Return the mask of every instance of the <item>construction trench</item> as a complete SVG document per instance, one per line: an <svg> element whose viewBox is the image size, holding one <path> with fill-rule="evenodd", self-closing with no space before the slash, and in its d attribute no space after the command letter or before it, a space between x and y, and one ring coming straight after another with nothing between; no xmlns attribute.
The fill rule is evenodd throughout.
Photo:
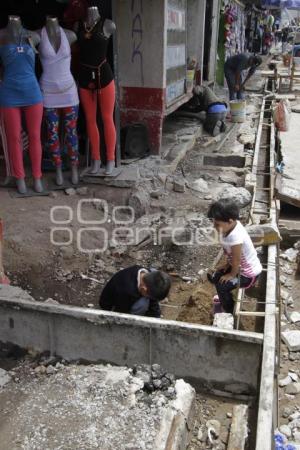
<svg viewBox="0 0 300 450"><path fill-rule="evenodd" d="M250 290L237 292L234 323L223 316L213 322L211 302L214 290L205 279L205 268L218 262L219 252L215 245L207 245L200 251L206 253L206 259L197 276L179 276L168 252L188 267L186 259L199 257L199 253L184 255L180 247L169 248L169 236L165 236L167 244L157 250L156 258L169 261L168 271L173 275L174 282L170 299L162 305L163 319L152 319L107 312L88 307L75 306L56 301L41 302L17 287L0 285L0 318L1 366L4 370L0 374L0 450L15 449L71 449L184 450L216 449L241 450L272 450L275 429L280 426L278 377L280 372L282 311L280 297L279 242L259 246L259 254L264 270L257 286ZM265 93L253 97L259 108L256 120L257 131L254 147L245 153L243 164L238 161L235 170L239 177L246 166L245 186L252 196L252 202L243 214L244 221L254 227L263 224L277 230L280 213L280 203L275 197L275 185L277 157L277 140L271 110L274 99L272 81L266 83ZM219 171L224 163L219 150L210 156L204 151L202 162L208 179L211 172ZM183 226L208 226L202 215L192 212L183 214ZM147 231L132 257L143 259L149 248ZM70 274L61 269L57 276L63 278ZM154 212L151 227L160 222ZM226 138L230 147L231 129ZM97 258L91 266L97 268ZM93 270L87 274L93 278Z"/></svg>

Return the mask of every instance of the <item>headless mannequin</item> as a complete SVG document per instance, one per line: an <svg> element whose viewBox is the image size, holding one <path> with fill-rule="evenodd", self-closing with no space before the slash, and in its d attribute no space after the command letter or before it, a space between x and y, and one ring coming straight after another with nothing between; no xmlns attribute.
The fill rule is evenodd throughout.
<svg viewBox="0 0 300 450"><path fill-rule="evenodd" d="M60 27L57 17L47 16L46 21L46 25L45 25L49 41L56 53L57 53L61 45L61 36ZM78 184L79 182L78 168L77 165L72 165L71 170L71 178L72 184ZM58 166L56 169L56 184L60 186L64 184L63 174L62 171L62 167ZM77 41L77 37L73 31L64 29L66 35L69 42L70 46Z"/></svg>
<svg viewBox="0 0 300 450"><path fill-rule="evenodd" d="M99 11L97 7L88 7L87 12L86 21L84 25L85 27L85 38L90 40L94 28L101 19ZM116 28L115 24L110 19L106 19L103 24L103 29L102 31L105 37L109 39L111 35L115 32ZM95 159L92 158L92 162L91 167L89 171L90 173L94 174L98 173L101 166L100 155ZM107 160L105 170L105 174L111 174L115 166L115 161L111 159L112 160ZM101 89L98 90L101 92Z"/></svg>
<svg viewBox="0 0 300 450"><path fill-rule="evenodd" d="M36 52L35 47L39 44L40 40L38 33L32 32L27 30L23 28L20 17L18 16L8 16L8 22L7 27L1 30L0 31L0 45L6 45L10 44L21 45L27 41L32 47ZM17 178L16 183L18 191L22 194L25 194L27 191L26 183L24 178ZM35 191L40 193L43 192L43 186L40 178L34 178L34 187Z"/></svg>
<svg viewBox="0 0 300 450"><path fill-rule="evenodd" d="M89 28L96 24L101 18L99 11L97 7L89 7L87 11L86 24ZM107 19L106 19L103 26L103 31L106 37L109 38L116 30L116 25L111 20Z"/></svg>

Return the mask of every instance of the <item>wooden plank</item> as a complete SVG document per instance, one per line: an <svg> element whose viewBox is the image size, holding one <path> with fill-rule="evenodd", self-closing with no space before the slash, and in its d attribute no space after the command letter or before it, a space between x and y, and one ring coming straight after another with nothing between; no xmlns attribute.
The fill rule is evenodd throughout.
<svg viewBox="0 0 300 450"><path fill-rule="evenodd" d="M233 408L233 417L230 432L228 445L226 450L244 450L246 445L246 441L248 436L248 405L235 405Z"/></svg>

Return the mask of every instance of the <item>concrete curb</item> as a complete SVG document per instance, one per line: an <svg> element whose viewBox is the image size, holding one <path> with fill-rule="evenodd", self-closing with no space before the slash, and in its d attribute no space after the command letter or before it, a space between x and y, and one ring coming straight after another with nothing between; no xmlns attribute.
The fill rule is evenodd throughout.
<svg viewBox="0 0 300 450"><path fill-rule="evenodd" d="M153 450L185 450L189 442L190 438L191 423L193 419L195 411L195 401L196 395L195 390L181 379L176 381L175 387L177 398L172 403L171 407L167 410L162 419L161 426L155 441Z"/></svg>
<svg viewBox="0 0 300 450"><path fill-rule="evenodd" d="M150 364L157 363L179 378L183 378L195 387L211 391L213 389L237 394L252 395L256 392L262 348L262 335L230 330L220 330L213 327L193 325L185 323L87 309L60 305L54 305L20 299L16 301L14 288L0 286L0 340L18 345L24 348L31 348L41 352L48 351L67 360L83 360L93 362L103 362L117 365ZM239 363L243 357L243 366ZM220 370L216 371L217 366Z"/></svg>

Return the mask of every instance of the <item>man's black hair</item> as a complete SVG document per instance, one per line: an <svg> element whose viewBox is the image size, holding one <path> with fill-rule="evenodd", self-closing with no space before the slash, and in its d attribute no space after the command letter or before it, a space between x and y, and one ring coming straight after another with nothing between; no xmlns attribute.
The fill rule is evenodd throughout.
<svg viewBox="0 0 300 450"><path fill-rule="evenodd" d="M253 56L252 59L252 66L258 67L259 66L262 64L262 58L259 56Z"/></svg>
<svg viewBox="0 0 300 450"><path fill-rule="evenodd" d="M211 205L208 211L208 218L224 222L228 222L231 220L238 220L239 218L239 208L236 203L232 199L228 198L229 199L223 199L216 202L212 204Z"/></svg>
<svg viewBox="0 0 300 450"><path fill-rule="evenodd" d="M167 297L171 286L171 280L168 274L164 273L165 272L155 270L145 274L143 280L147 288L149 297L154 300L160 301Z"/></svg>

